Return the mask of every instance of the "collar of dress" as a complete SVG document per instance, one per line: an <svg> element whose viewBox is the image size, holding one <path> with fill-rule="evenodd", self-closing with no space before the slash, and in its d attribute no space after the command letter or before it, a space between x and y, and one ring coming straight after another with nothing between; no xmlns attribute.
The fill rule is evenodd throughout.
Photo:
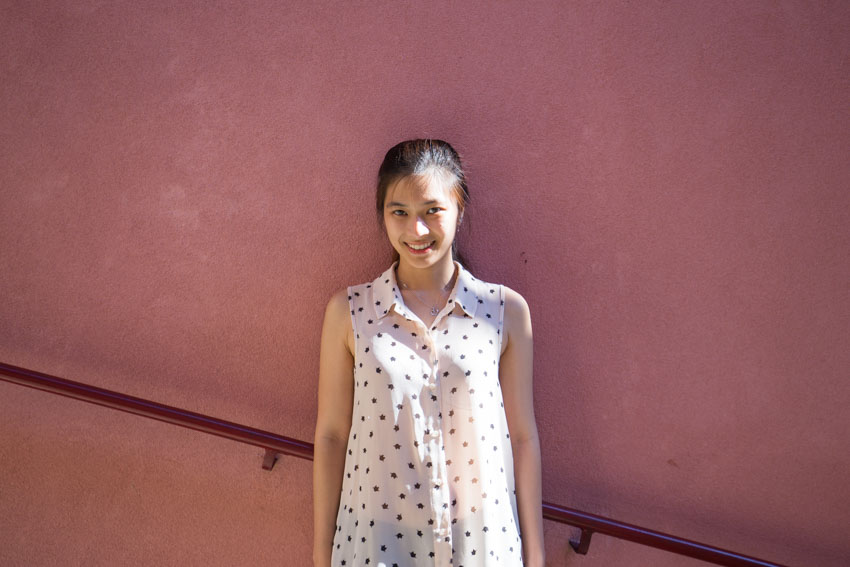
<svg viewBox="0 0 850 567"><path fill-rule="evenodd" d="M397 261L382 274L372 282L373 294L375 301L375 312L378 319L382 318L393 310L408 319L413 319L412 315L404 303L395 275L395 269ZM447 304L460 309L470 317L474 317L478 304L482 302L477 293L479 281L455 260L455 265L458 271L458 275L454 286L447 300Z"/></svg>

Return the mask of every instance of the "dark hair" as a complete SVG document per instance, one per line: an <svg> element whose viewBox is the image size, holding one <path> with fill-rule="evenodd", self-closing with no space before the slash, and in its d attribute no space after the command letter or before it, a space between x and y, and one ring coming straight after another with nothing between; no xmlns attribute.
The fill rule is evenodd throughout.
<svg viewBox="0 0 850 567"><path fill-rule="evenodd" d="M469 201L468 187L460 156L449 143L438 139L416 139L402 142L392 147L386 154L378 172L376 196L376 210L379 221L383 222L383 212L388 189L401 179L410 176L425 175L432 171L437 170L453 179L452 188L457 201L460 220ZM452 249L453 257L462 264L467 265L458 252L455 238Z"/></svg>

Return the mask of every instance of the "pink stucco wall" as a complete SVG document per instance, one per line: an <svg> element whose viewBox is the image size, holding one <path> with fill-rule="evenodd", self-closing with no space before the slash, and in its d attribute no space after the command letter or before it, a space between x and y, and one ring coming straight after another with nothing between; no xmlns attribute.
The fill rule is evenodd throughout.
<svg viewBox="0 0 850 567"><path fill-rule="evenodd" d="M434 136L451 140L467 159L474 201L461 242L479 277L506 283L527 296L535 323L536 404L542 440L545 499L796 566L844 566L850 557L850 418L850 340L850 194L848 84L850 5L846 2L678 2L322 3L257 1L242 2L4 2L0 8L0 299L0 360L306 439L312 438L320 316L332 291L370 278L384 268L390 252L373 220L371 187L382 152L404 137ZM265 473L257 449L0 382L0 565L118 564L307 565L310 553L310 465L289 459ZM565 542L570 530L547 522L549 565L695 565L699 563L597 535L587 557L574 556Z"/></svg>

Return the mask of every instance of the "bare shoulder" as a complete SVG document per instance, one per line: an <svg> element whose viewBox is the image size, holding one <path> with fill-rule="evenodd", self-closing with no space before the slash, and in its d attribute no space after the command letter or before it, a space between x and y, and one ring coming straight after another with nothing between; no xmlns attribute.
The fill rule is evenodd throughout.
<svg viewBox="0 0 850 567"><path fill-rule="evenodd" d="M522 319L526 317L530 317L530 311L527 303L524 297L518 292L507 286L503 286L505 293L505 308L506 320L510 315L514 318Z"/></svg>
<svg viewBox="0 0 850 567"><path fill-rule="evenodd" d="M511 288L504 286L505 295L504 298L505 303L504 324L505 339L503 347L506 348L512 343L523 343L531 341L531 320L529 307L523 296Z"/></svg>
<svg viewBox="0 0 850 567"><path fill-rule="evenodd" d="M316 439L346 440L351 423L352 400L354 383L353 378L353 370L352 325L348 316L349 312L347 290L342 290L331 297L327 305L322 330L319 364L318 397L318 408L316 432Z"/></svg>
<svg viewBox="0 0 850 567"><path fill-rule="evenodd" d="M333 318L335 322L340 322L345 319L347 319L349 314L348 291L347 289L342 289L332 295L325 310L326 318Z"/></svg>
<svg viewBox="0 0 850 567"><path fill-rule="evenodd" d="M333 294L328 302L325 311L323 330L323 335L334 335L337 341L341 341L347 346L349 351L353 353L353 331L350 318L350 309L347 289L343 289Z"/></svg>

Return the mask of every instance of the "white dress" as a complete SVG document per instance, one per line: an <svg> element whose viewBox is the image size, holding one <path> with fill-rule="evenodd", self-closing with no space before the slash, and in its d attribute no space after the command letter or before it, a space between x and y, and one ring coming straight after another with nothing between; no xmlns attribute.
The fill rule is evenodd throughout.
<svg viewBox="0 0 850 567"><path fill-rule="evenodd" d="M355 342L354 402L333 551L333 566L397 566L424 565L442 567L517 566L522 564L514 485L512 453L499 379L499 364L504 313L504 286L480 282L458 264L458 278L445 306L429 329L405 306L392 267L372 282L348 288Z"/></svg>

